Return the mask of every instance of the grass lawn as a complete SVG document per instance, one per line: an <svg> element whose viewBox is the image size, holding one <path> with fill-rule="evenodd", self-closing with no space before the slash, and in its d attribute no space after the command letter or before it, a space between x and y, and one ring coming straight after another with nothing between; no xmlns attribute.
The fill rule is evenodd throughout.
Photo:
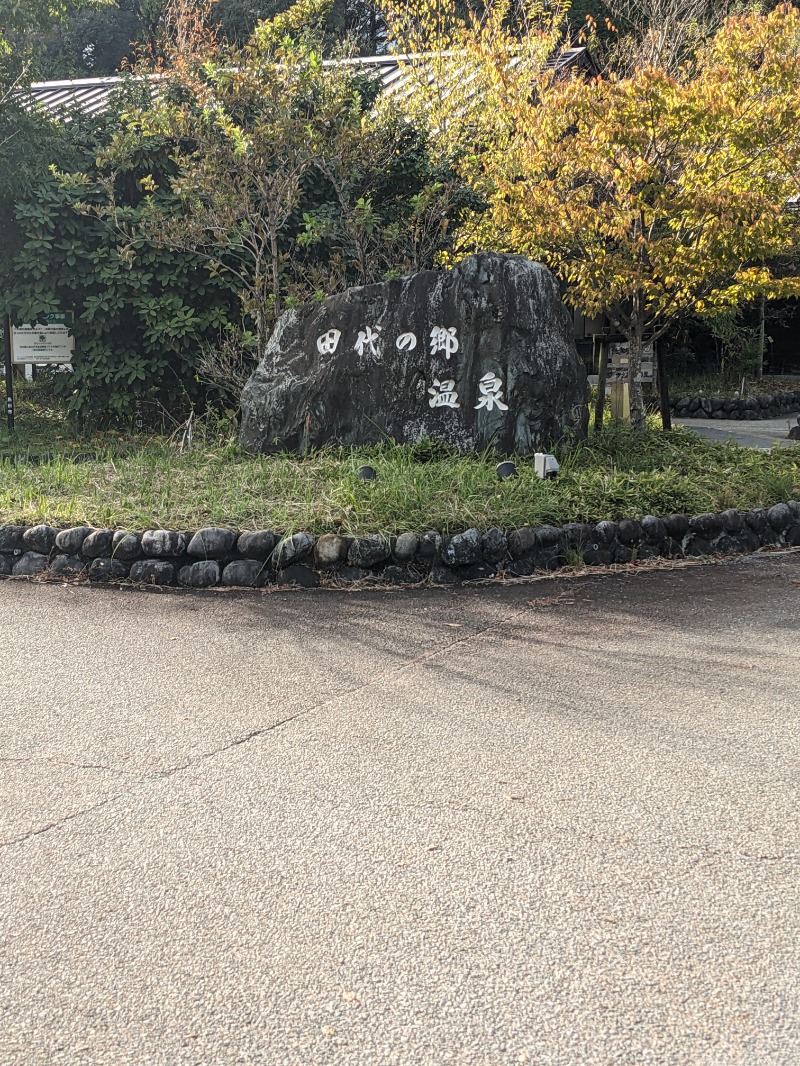
<svg viewBox="0 0 800 1066"><path fill-rule="evenodd" d="M458 457L434 446L413 448L384 445L368 449L324 451L302 459L294 456L258 457L240 451L231 433L200 431L187 452L162 435L104 432L82 437L33 389L19 389L16 430L13 440L0 428L0 454L21 457L0 459L0 523L106 526L141 530L160 527L190 530L213 524L288 532L394 533L432 529L452 533L475 525L480 528L602 519L763 506L800 496L800 449L774 449L768 453L705 441L684 428L663 436L655 422L643 437L609 423L603 433L569 453L558 455L563 467L557 481L542 482L534 475L533 460L518 460L519 477L501 483L495 475L496 456ZM368 463L378 471L377 482L360 482L357 469ZM95 456L89 461L72 461L81 453Z"/></svg>

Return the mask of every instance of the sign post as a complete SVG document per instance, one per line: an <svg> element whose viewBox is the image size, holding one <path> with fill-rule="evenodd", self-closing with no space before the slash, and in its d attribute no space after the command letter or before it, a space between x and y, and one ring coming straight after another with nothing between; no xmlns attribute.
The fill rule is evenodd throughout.
<svg viewBox="0 0 800 1066"><path fill-rule="evenodd" d="M14 406L12 373L13 369L12 362L11 331L10 316L5 314L4 319L4 354L5 376L6 406L7 422L9 433L14 431Z"/></svg>

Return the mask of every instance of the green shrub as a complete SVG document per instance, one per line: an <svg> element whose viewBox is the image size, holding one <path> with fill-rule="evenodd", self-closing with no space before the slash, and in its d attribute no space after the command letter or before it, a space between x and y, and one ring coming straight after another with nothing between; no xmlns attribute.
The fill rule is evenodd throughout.
<svg viewBox="0 0 800 1066"><path fill-rule="evenodd" d="M79 181L60 180L56 171L44 175L18 198L13 210L18 236L18 251L11 261L4 292L4 308L16 323L31 322L50 312L74 311L76 350L73 374L58 375L55 388L69 411L102 423L131 417L137 402L146 397L172 410L203 401L203 388L195 372L198 348L239 316L233 285L208 270L203 260L190 253L162 249L137 237L143 209L142 181L149 174L167 172L171 165L162 139L143 140L129 170L111 173L98 166L94 158L113 131L114 118L78 120L60 136L58 165L83 170L85 177ZM116 205L112 216L104 211L111 200Z"/></svg>

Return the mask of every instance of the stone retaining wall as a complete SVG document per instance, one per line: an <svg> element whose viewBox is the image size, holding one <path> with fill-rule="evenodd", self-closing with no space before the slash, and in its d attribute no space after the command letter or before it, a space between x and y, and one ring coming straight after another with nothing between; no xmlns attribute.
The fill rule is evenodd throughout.
<svg viewBox="0 0 800 1066"><path fill-rule="evenodd" d="M48 525L0 525L0 576L60 579L88 579L91 583L126 582L151 585L208 588L220 585L237 587L349 585L364 581L407 586L425 581L442 585L502 576L524 576L573 564L603 566L659 557L677 558L752 552L768 546L800 547L800 502L794 500L765 509L673 516L558 526L523 527L508 532L496 527L483 532L473 529L448 537L433 531L388 538L378 535L357 537L299 532L287 537L271 531L237 531L213 526L195 532L152 530L143 533L81 527L60 530Z"/></svg>
<svg viewBox="0 0 800 1066"><path fill-rule="evenodd" d="M682 418L704 418L742 420L764 420L797 413L800 409L800 390L765 395L731 399L722 397L697 396L670 397L671 413Z"/></svg>

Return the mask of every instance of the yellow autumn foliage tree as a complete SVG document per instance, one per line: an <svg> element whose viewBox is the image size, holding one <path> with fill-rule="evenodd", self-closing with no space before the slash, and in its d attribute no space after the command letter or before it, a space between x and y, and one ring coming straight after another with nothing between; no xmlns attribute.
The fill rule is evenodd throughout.
<svg viewBox="0 0 800 1066"><path fill-rule="evenodd" d="M605 313L631 344L631 416L636 427L644 426L643 396L634 380L647 339L658 339L678 317L732 307L763 294L767 299L800 295L800 277L777 271L774 265L800 245L800 11L791 5L729 18L677 74L646 65L624 77L557 74L563 9L526 2L523 23L509 19L520 3L493 2L485 19L462 23L449 17L443 0L405 0L392 10L392 26L405 48L427 56L409 63L421 106L440 145L458 158L462 174L483 197L487 210L473 215L461 238L464 249L479 247L525 254L546 262L564 281L566 300L589 315Z"/></svg>

